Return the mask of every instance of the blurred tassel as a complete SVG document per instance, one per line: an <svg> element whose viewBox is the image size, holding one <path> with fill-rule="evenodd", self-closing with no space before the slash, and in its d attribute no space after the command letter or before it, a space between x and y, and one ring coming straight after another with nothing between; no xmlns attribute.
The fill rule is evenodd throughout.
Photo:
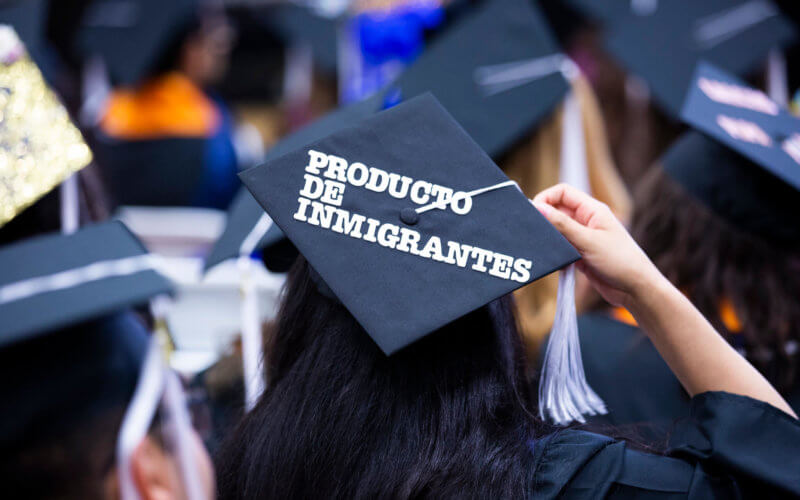
<svg viewBox="0 0 800 500"><path fill-rule="evenodd" d="M60 186L60 212L61 232L64 234L70 234L75 232L79 227L80 220L79 213L79 192L78 173L76 172L65 179Z"/></svg>
<svg viewBox="0 0 800 500"><path fill-rule="evenodd" d="M767 84L768 94L771 99L780 106L784 108L788 106L789 98L789 93L787 79L786 60L781 50L776 48L771 50L768 56L767 71Z"/></svg>
<svg viewBox="0 0 800 500"><path fill-rule="evenodd" d="M566 425L573 421L585 422L584 415L606 414L605 404L587 383L581 357L575 302L575 266L571 265L560 272L557 296L556 312L542 367L539 388L539 398L540 418L548 418L559 425ZM580 104L574 92L569 92L564 104L560 168L560 180L586 192L590 191ZM578 76L574 66L565 74L571 79Z"/></svg>
<svg viewBox="0 0 800 500"><path fill-rule="evenodd" d="M254 407L265 387L265 379L262 368L263 348L261 321L258 305L258 295L252 274L252 262L250 256L273 223L272 219L264 212L242 243L238 263L240 275L242 300L241 313L242 355L245 390L245 408L248 412Z"/></svg>

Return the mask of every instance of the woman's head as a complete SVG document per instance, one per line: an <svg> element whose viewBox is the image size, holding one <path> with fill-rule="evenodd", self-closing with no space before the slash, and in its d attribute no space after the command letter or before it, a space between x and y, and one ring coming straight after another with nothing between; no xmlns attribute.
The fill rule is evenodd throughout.
<svg viewBox="0 0 800 500"><path fill-rule="evenodd" d="M636 192L632 233L657 266L678 288L682 290L733 346L741 350L752 363L774 384L784 392L794 387L797 378L800 332L800 311L796 303L800 290L800 251L776 243L743 230L717 215L691 195L660 168L654 168L643 180Z"/></svg>
<svg viewBox="0 0 800 500"><path fill-rule="evenodd" d="M508 298L500 299L463 317L390 357L384 355L343 305L322 295L309 274L308 265L301 257L290 274L276 334L267 349L269 387L255 409L246 417L218 459L222 497L239 498L301 496L365 497L388 496L453 496L462 491L481 492L487 496L524 496L527 442L532 436L532 422L525 408L530 408L531 392L523 377L524 361Z"/></svg>

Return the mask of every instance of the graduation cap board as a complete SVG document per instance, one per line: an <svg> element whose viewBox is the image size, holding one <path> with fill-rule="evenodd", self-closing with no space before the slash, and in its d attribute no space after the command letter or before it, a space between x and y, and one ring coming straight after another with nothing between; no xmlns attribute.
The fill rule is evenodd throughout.
<svg viewBox="0 0 800 500"><path fill-rule="evenodd" d="M133 86L150 76L170 45L177 42L176 37L196 20L199 7L199 0L92 0L85 10L76 42L78 51L87 59L98 55L104 62L112 82L125 86Z"/></svg>
<svg viewBox="0 0 800 500"><path fill-rule="evenodd" d="M348 105L331 112L283 139L267 152L266 161L276 158L322 138L338 130L354 124L378 111L381 105L381 96L376 96L360 102ZM237 194L228 212L226 225L222 234L212 249L205 263L205 268L208 269L226 260L239 256L244 241L253 230L264 213L263 209L246 189L242 188ZM253 250L264 249L283 241L285 237L278 227L273 225L254 246ZM268 268L272 265L267 261Z"/></svg>
<svg viewBox="0 0 800 500"><path fill-rule="evenodd" d="M527 283L576 261L579 255L541 215L431 95L424 95L410 100L302 148L239 175L247 187L337 297L387 355L393 353L455 319Z"/></svg>
<svg viewBox="0 0 800 500"><path fill-rule="evenodd" d="M67 110L48 86L37 66L27 55L13 28L0 24L0 111L2 118L0 125L0 226L5 224L72 174L91 163L92 155L79 131L71 121Z"/></svg>
<svg viewBox="0 0 800 500"><path fill-rule="evenodd" d="M43 52L45 44L45 28L48 12L48 0L5 0L0 3L0 24L6 24L12 26L34 60L41 64L44 56Z"/></svg>
<svg viewBox="0 0 800 500"><path fill-rule="evenodd" d="M172 288L169 282L154 270L153 262L141 244L120 222L89 226L68 237L57 235L47 235L0 249L0 318L0 347L63 327L129 307L144 304L153 296L169 292ZM97 277L77 286L72 284L89 277ZM49 279L56 274L61 281Z"/></svg>
<svg viewBox="0 0 800 500"><path fill-rule="evenodd" d="M0 443L21 450L33 442L44 442L52 436L58 436L110 409L127 407L118 435L115 453L121 496L125 500L139 498L130 470L131 455L145 435L163 396L167 445L173 447L189 498L200 498L196 466L193 462L191 427L179 379L164 367L158 342L147 334L145 327L126 311L131 307L145 304L153 297L171 292L172 284L157 272L158 263L120 222L111 222L84 228L70 235L46 235L0 249L0 356L0 369L6 379L18 382L2 385L0 399L13 402L0 418Z"/></svg>
<svg viewBox="0 0 800 500"><path fill-rule="evenodd" d="M326 73L332 74L336 73L338 57L337 47L339 18L322 15L305 6L290 3L271 5L260 15L260 19L288 45L303 43L308 43L311 47L313 59L317 66Z"/></svg>
<svg viewBox="0 0 800 500"><path fill-rule="evenodd" d="M570 70L570 62L561 52L542 15L533 3L523 0L493 0L464 16L435 41L391 86L403 100L430 91L485 152L494 158L503 153L551 113L567 93L568 85L563 74Z"/></svg>
<svg viewBox="0 0 800 500"><path fill-rule="evenodd" d="M616 24L606 40L606 47L628 70L646 81L656 101L673 117L678 118L695 65L702 59L736 75L743 76L755 70L764 63L770 50L787 45L796 39L796 27L782 15L778 7L768 0L705 0L701 2L689 0L671 0L659 2L658 10L652 15L631 17L624 23Z"/></svg>
<svg viewBox="0 0 800 500"><path fill-rule="evenodd" d="M695 133L686 135L666 154L664 161L667 172L716 212L740 227L773 239L794 244L800 243L800 230L795 218L800 211L800 120L768 98L764 92L751 88L737 78L708 63L701 62L696 69L681 115L684 121L706 136Z"/></svg>

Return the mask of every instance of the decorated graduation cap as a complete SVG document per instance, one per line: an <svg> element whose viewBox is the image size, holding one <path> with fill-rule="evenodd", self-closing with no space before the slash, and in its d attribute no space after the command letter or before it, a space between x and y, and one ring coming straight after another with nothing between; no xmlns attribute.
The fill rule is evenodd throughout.
<svg viewBox="0 0 800 500"><path fill-rule="evenodd" d="M673 117L678 117L693 70L699 60L707 60L736 75L743 76L756 70L765 62L770 51L786 45L796 39L796 28L781 12L775 4L768 0L711 0L699 2L688 0L659 1L652 15L629 16L625 22L616 24L605 42L609 50L631 73L643 78L656 101Z"/></svg>
<svg viewBox="0 0 800 500"><path fill-rule="evenodd" d="M60 436L91 419L116 408L126 409L115 450L122 499L138 498L130 473L130 456L147 431L163 396L166 417L173 423L167 435L178 451L180 466L189 492L199 487L190 452L189 423L179 381L163 367L159 345L130 310L172 290L171 283L158 272L158 262L120 222L111 222L82 229L70 235L45 235L0 249L0 365L4 378L15 382L3 384L0 397L8 403L0 419L0 440L5 449L24 450L31 442Z"/></svg>
<svg viewBox="0 0 800 500"><path fill-rule="evenodd" d="M322 292L332 295L344 305L386 355L393 354L448 323L524 285L574 262L580 255L531 205L529 201L431 95L427 94L409 100L341 131L240 174L242 181L313 268Z"/></svg>
<svg viewBox="0 0 800 500"><path fill-rule="evenodd" d="M523 0L498 0L489 2L462 17L433 43L392 85L390 91L405 99L430 91L485 152L495 158L514 145L551 113L567 94L568 84L565 75L575 72L575 68L562 53L542 15L534 3Z"/></svg>
<svg viewBox="0 0 800 500"><path fill-rule="evenodd" d="M48 86L36 64L31 60L13 28L7 25L0 25L0 112L3 118L0 130L0 227L15 217L21 212L70 176L90 163L92 155L81 134L71 121L67 110Z"/></svg>
<svg viewBox="0 0 800 500"><path fill-rule="evenodd" d="M751 88L735 77L707 63L700 63L697 68L681 116L695 131L686 134L667 152L662 161L666 172L713 211L739 228L775 242L793 246L800 246L800 228L795 219L800 210L800 120L768 98L764 92Z"/></svg>
<svg viewBox="0 0 800 500"><path fill-rule="evenodd" d="M155 71L170 47L179 41L178 37L197 21L199 0L92 0L84 11L77 39L77 50L87 58L98 56L103 60L113 84L126 86L136 85Z"/></svg>

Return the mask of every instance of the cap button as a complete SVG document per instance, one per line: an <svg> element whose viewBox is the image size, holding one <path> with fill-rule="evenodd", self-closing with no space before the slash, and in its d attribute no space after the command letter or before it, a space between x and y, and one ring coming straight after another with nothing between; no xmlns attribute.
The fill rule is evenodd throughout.
<svg viewBox="0 0 800 500"><path fill-rule="evenodd" d="M400 213L400 217L401 221L408 225L412 225L416 224L419 220L419 215L414 208L407 207L407 208L402 209Z"/></svg>

